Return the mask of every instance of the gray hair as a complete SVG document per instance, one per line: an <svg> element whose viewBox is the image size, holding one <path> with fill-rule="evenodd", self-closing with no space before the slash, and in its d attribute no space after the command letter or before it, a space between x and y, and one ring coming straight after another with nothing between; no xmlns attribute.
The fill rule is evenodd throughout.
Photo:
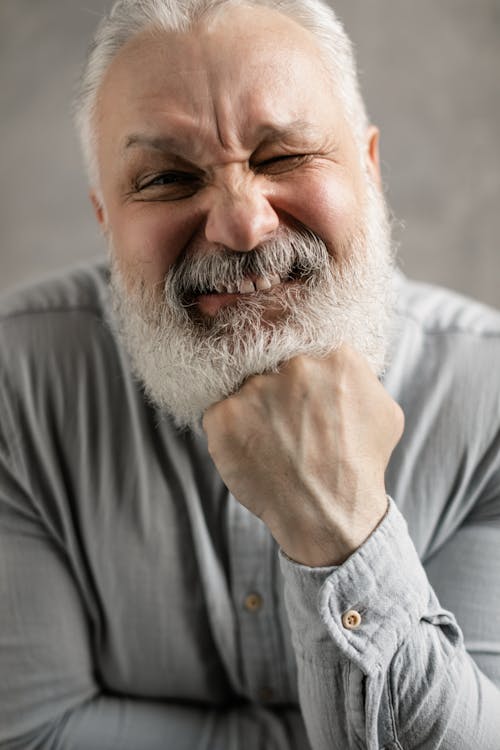
<svg viewBox="0 0 500 750"><path fill-rule="evenodd" d="M208 19L225 8L238 5L269 7L287 16L312 33L323 56L337 93L344 105L346 116L356 138L360 144L368 123L365 107L360 91L352 45L341 23L333 10L321 0L116 0L107 16L102 19L96 31L81 78L74 106L75 121L80 140L89 181L93 187L98 187L99 177L96 151L95 114L99 90L107 70L119 50L131 39L146 29L180 32L186 31L203 18Z"/></svg>

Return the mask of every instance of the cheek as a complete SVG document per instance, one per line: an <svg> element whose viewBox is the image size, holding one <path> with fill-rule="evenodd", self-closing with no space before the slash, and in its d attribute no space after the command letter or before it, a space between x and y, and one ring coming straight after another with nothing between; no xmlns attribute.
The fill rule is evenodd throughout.
<svg viewBox="0 0 500 750"><path fill-rule="evenodd" d="M192 221L188 220L170 204L134 204L122 209L120 217L110 215L109 223L115 256L124 270L133 271L148 283L156 283L160 281L188 244L194 230Z"/></svg>
<svg viewBox="0 0 500 750"><path fill-rule="evenodd" d="M301 181L300 189L290 190L285 196L281 206L288 214L315 233L326 243L331 254L336 255L342 247L349 244L348 241L358 225L361 208L361 201L354 186L343 180L330 177L326 179L316 176L311 176Z"/></svg>

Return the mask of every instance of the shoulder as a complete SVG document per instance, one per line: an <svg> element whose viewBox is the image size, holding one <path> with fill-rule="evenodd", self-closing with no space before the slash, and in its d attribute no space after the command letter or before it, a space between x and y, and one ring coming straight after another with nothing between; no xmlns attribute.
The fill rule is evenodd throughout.
<svg viewBox="0 0 500 750"><path fill-rule="evenodd" d="M395 496L400 498L421 550L442 542L472 510L477 516L491 496L496 498L495 513L500 495L500 312L450 290L410 281L402 277L398 281L398 307L393 350L385 381L388 390L403 408L406 419L405 433L395 452L389 474ZM448 522L443 520L444 511L449 512Z"/></svg>
<svg viewBox="0 0 500 750"><path fill-rule="evenodd" d="M42 317L47 314L60 314L73 313L92 314L102 317L108 305L107 298L108 267L104 261L96 261L53 274L37 282L22 286L0 295L0 325L27 317L33 319Z"/></svg>
<svg viewBox="0 0 500 750"><path fill-rule="evenodd" d="M397 308L390 370L398 381L411 381L414 387L416 381L447 384L455 388L475 389L478 383L491 386L494 392L498 393L497 374L500 370L500 312L488 306L450 290L433 285L410 281L399 274L396 285L397 295Z"/></svg>
<svg viewBox="0 0 500 750"><path fill-rule="evenodd" d="M62 271L37 282L0 295L0 361L2 369L14 367L16 363L37 363L38 368L49 358L53 364L56 358L63 360L77 355L81 357L93 339L110 340L111 332L107 265L101 261Z"/></svg>
<svg viewBox="0 0 500 750"><path fill-rule="evenodd" d="M7 405L35 409L40 413L56 403L61 410L67 408L79 398L84 388L95 393L98 386L102 388L122 369L121 356L111 322L108 286L108 271L105 263L99 262L70 269L0 296L0 386L4 412Z"/></svg>
<svg viewBox="0 0 500 750"><path fill-rule="evenodd" d="M472 337L500 339L500 311L451 290L438 286L410 280L398 273L397 286L397 313L403 323L427 336L463 335Z"/></svg>

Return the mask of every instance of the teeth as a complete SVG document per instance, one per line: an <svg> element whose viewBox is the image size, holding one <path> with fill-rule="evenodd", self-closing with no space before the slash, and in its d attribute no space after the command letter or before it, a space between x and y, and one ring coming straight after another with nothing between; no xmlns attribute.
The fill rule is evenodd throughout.
<svg viewBox="0 0 500 750"><path fill-rule="evenodd" d="M258 277L255 282L255 286L257 290L266 290L271 288L272 284L270 280L265 277Z"/></svg>
<svg viewBox="0 0 500 750"><path fill-rule="evenodd" d="M239 284L239 290L238 288L239 293L244 294L246 294L251 293L255 291L255 285L250 279L246 278L242 280L241 280Z"/></svg>
<svg viewBox="0 0 500 750"><path fill-rule="evenodd" d="M217 293L225 293L234 294L238 293L243 294L249 294L258 291L265 291L270 289L276 285L281 283L281 278L276 273L267 277L259 276L254 283L250 278L244 278L237 284L230 284L226 285L221 283L217 283L214 288Z"/></svg>

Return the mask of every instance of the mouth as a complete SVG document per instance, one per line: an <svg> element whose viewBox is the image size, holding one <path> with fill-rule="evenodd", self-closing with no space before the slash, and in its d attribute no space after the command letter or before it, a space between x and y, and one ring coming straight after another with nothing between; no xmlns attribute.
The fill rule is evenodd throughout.
<svg viewBox="0 0 500 750"><path fill-rule="evenodd" d="M252 274L246 275L237 282L225 284L216 284L213 289L193 290L185 302L186 306L195 305L201 313L210 317L216 314L221 308L232 305L245 298L250 298L254 295L261 295L271 292L284 285L298 280L299 274L291 273L284 278L276 274L265 276L259 276Z"/></svg>

